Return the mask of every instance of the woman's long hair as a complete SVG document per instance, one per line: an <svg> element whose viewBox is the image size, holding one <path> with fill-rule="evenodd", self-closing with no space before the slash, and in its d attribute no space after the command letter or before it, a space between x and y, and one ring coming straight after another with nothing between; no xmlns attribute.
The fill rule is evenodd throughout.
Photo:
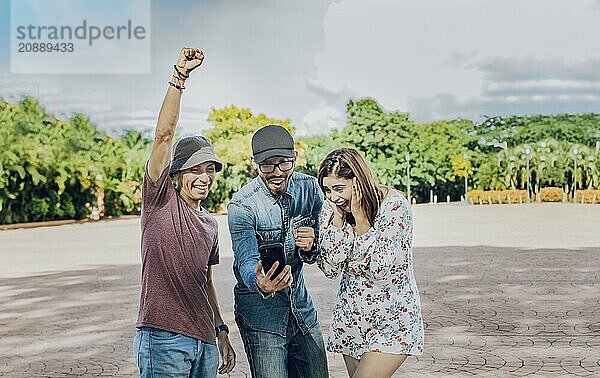
<svg viewBox="0 0 600 378"><path fill-rule="evenodd" d="M383 199L383 191L375 180L365 160L357 150L352 148L339 148L329 153L321 163L317 175L319 185L324 193L323 179L331 175L338 178L351 180L356 177L359 188L362 195L361 205L364 209L371 226L374 226L374 221L380 206ZM349 219L349 223L353 223L353 219Z"/></svg>

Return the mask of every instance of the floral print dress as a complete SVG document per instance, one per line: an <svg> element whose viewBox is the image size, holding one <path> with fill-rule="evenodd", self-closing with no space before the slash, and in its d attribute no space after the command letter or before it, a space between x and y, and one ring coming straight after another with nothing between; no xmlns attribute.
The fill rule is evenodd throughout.
<svg viewBox="0 0 600 378"><path fill-rule="evenodd" d="M327 348L331 352L342 353L358 359L366 352L377 352L394 354L421 355L423 351L424 335L419 296L413 271L412 246L412 213L409 203L400 192L391 190L380 206L373 226L363 235L355 235L352 228L346 221L341 229L329 224L334 211L326 201L321 216L318 265L328 278L334 278L342 273L338 295L338 300L333 311Z"/></svg>

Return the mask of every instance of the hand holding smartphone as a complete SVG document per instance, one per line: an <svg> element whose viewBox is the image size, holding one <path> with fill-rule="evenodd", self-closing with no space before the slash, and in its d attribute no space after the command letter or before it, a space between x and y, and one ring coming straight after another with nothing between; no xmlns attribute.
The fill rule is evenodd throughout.
<svg viewBox="0 0 600 378"><path fill-rule="evenodd" d="M283 251L283 245L280 243L276 243L274 244L270 244L264 245L259 247L259 252L264 272L268 272L276 261L280 262L279 263L272 277L273 278L277 277L283 270L285 266L285 259Z"/></svg>

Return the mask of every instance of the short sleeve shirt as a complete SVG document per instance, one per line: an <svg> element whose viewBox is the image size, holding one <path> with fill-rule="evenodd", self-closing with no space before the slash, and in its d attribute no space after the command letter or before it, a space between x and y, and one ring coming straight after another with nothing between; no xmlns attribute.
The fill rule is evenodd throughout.
<svg viewBox="0 0 600 378"><path fill-rule="evenodd" d="M218 226L216 219L204 209L192 209L180 198L168 174L168 166L155 183L146 173L143 182L141 228L141 249L142 265L140 305L136 327L152 327L186 335L210 344L215 344L214 316L208 300L207 287L207 273L209 265L214 265L219 263Z"/></svg>

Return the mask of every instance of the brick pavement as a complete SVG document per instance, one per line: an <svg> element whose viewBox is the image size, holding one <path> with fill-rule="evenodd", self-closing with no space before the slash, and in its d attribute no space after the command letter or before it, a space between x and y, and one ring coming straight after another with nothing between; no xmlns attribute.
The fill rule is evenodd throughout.
<svg viewBox="0 0 600 378"><path fill-rule="evenodd" d="M415 266L423 307L426 330L425 354L420 357L410 357L397 375L415 377L476 376L600 376L600 251L597 247L578 250L549 249L475 247L421 247L415 249ZM0 377L132 376L136 373L131 354L131 342L139 295L139 264L121 264L12 278L0 278ZM326 334L338 282L326 280L317 269L307 268L307 280ZM224 258L215 275L226 322L233 325L231 258ZM245 377L248 370L240 340L233 326L232 339L240 361L232 377ZM343 359L335 355L329 355L331 377L345 377Z"/></svg>

